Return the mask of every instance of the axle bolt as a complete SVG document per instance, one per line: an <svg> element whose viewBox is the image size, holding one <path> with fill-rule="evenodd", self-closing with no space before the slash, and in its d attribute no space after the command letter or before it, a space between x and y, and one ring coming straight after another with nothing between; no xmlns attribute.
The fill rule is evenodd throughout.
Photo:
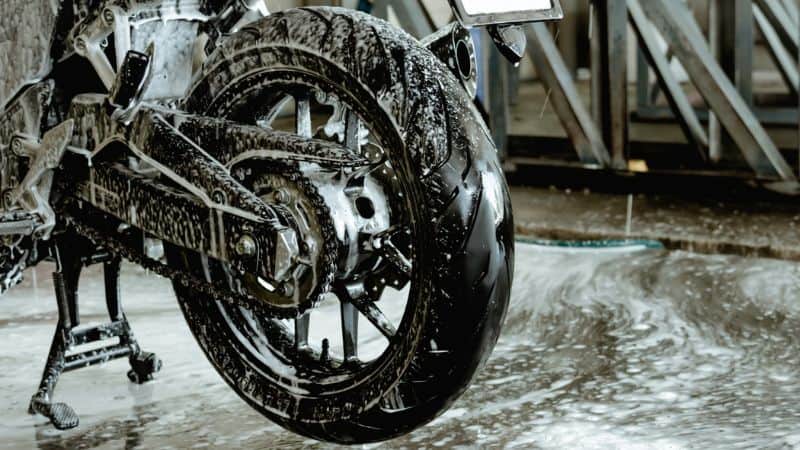
<svg viewBox="0 0 800 450"><path fill-rule="evenodd" d="M255 241L252 236L248 235L244 235L240 237L236 245L236 251L240 256L251 257L256 254L257 246Z"/></svg>

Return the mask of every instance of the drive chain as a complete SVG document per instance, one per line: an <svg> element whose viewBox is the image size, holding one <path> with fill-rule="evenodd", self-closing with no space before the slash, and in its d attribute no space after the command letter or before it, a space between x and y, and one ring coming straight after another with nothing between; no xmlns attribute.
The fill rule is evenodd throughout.
<svg viewBox="0 0 800 450"><path fill-rule="evenodd" d="M100 246L146 269L171 280L201 295L244 307L267 316L282 319L288 319L298 317L318 304L331 289L337 268L338 247L335 229L332 222L329 208L315 186L290 164L283 164L279 166L271 165L270 171L285 177L299 186L312 204L314 208L324 241L317 270L321 271L316 278L320 281L306 300L295 308L279 308L244 292L236 292L223 280L206 281L186 271L147 257L140 251L132 248L121 240L99 230L86 221L81 221L85 214L66 214L67 222L80 234L90 239Z"/></svg>

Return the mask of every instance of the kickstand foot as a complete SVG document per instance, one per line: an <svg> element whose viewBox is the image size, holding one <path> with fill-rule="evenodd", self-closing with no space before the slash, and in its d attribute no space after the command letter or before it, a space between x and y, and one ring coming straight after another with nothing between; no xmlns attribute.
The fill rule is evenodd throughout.
<svg viewBox="0 0 800 450"><path fill-rule="evenodd" d="M54 403L35 395L31 401L29 408L29 413L41 415L49 419L55 428L59 430L67 430L75 428L79 425L79 418L76 412L68 405L64 403Z"/></svg>

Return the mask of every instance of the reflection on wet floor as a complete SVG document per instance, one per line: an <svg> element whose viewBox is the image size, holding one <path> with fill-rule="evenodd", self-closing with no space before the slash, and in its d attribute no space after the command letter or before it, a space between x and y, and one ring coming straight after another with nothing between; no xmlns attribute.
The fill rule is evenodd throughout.
<svg viewBox="0 0 800 450"><path fill-rule="evenodd" d="M800 265L779 261L647 251L628 254L568 253L520 245L512 304L501 341L486 369L458 403L434 423L408 436L382 445L386 448L451 448L455 446L498 448L621 448L625 449L736 448L800 448L800 357L796 351L800 334ZM220 447L275 448L330 448L284 431L252 411L221 381L193 341L170 292L168 282L128 266L123 281L127 311L144 349L158 353L166 364L157 382L139 387L126 382L126 361L64 375L57 391L58 400L69 402L82 417L81 428L65 433L54 431L43 419L26 415L27 402L37 385L56 317L47 268L40 269L36 299L29 281L0 301L0 448L187 448ZM101 278L92 276L82 285L82 314L90 319L102 318Z"/></svg>

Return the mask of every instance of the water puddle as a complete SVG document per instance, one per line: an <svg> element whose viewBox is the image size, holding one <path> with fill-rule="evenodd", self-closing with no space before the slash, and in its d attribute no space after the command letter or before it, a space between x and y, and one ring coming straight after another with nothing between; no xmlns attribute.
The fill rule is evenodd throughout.
<svg viewBox="0 0 800 450"><path fill-rule="evenodd" d="M786 262L646 250L629 253L615 252L563 251L519 244L512 304L500 343L488 365L462 399L432 424L406 437L384 444L385 448L451 448L455 447L571 449L800 448L800 357L796 351L800 337L800 265ZM126 383L124 361L65 376L58 393L60 399L72 402L84 420L80 429L66 433L55 432L40 419L25 415L26 403L34 389L50 338L55 311L43 273L39 273L38 300L33 300L33 285L27 284L0 301L0 448L137 448L236 447L330 448L284 431L261 418L228 390L196 347L174 303L167 282L130 268L124 282L140 298L127 300L129 314L144 348L161 354L166 367L156 383L141 387ZM102 302L87 294L86 312L102 311Z"/></svg>

